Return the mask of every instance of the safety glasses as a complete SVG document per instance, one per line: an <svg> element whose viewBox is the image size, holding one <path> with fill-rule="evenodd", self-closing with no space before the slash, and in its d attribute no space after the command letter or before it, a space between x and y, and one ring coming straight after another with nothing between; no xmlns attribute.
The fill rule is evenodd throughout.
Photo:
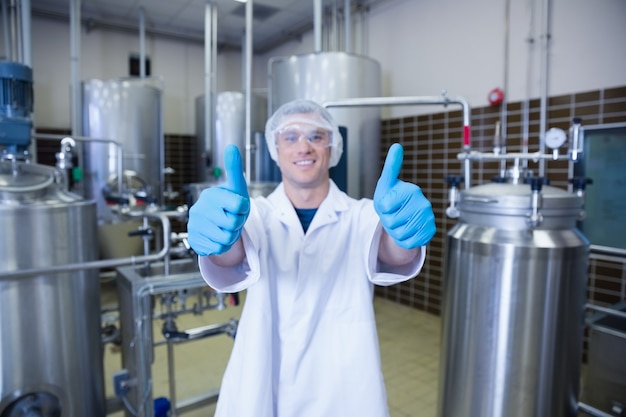
<svg viewBox="0 0 626 417"><path fill-rule="evenodd" d="M320 128L305 129L297 127L289 126L278 131L276 135L276 143L279 148L291 148L296 146L303 137L309 145L318 148L323 148L331 146L331 132Z"/></svg>

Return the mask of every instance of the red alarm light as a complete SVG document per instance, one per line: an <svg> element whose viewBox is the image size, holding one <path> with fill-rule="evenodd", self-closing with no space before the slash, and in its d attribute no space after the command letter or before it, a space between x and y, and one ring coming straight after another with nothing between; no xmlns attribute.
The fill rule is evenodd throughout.
<svg viewBox="0 0 626 417"><path fill-rule="evenodd" d="M490 91L488 95L488 99L489 103L493 106L500 105L503 101L504 97L504 93L502 89L498 88L494 88L494 89Z"/></svg>

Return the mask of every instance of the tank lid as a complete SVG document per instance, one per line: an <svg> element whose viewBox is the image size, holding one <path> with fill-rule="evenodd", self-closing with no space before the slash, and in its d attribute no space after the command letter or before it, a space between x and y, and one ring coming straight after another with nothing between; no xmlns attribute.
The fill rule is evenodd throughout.
<svg viewBox="0 0 626 417"><path fill-rule="evenodd" d="M531 199L532 191L529 184L490 183L484 185L476 186L462 192L460 196L459 207L461 211L468 211L485 214L495 214L524 215L533 208ZM583 206L582 198L574 194L555 187L546 185L541 188L541 210L547 214L551 213L556 216L567 215L578 215Z"/></svg>
<svg viewBox="0 0 626 417"><path fill-rule="evenodd" d="M55 181L55 171L53 168L41 165L9 161L2 161L0 164L0 200L6 201L28 196L39 195L43 194Z"/></svg>

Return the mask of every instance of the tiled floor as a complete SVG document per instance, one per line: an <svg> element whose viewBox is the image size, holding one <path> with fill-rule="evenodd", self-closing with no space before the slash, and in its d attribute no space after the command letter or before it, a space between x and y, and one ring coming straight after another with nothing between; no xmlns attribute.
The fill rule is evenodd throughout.
<svg viewBox="0 0 626 417"><path fill-rule="evenodd" d="M378 324L382 360L387 389L391 417L434 417L436 413L437 383L438 379L440 317L394 303L388 300L376 297L374 301ZM232 339L225 334L175 346L176 398L180 400L203 394L218 387L232 347ZM201 316L182 316L176 321L180 330L226 321L232 318L238 318L241 310L240 306L227 308L221 311L211 311ZM157 346L155 350L155 361L152 369L154 386L153 397L171 397L169 391L166 346ZM108 344L105 353L105 372L107 397L113 397L112 374L121 368L121 355L118 348ZM213 417L215 404L181 414L185 417ZM103 304L115 303L114 294L109 287L103 294ZM155 321L155 338L160 336L161 323ZM123 412L108 414L113 417L123 417Z"/></svg>

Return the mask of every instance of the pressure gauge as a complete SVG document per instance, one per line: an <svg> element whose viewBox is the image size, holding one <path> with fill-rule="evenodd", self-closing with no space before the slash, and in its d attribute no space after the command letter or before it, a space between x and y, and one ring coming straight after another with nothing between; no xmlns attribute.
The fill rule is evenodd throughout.
<svg viewBox="0 0 626 417"><path fill-rule="evenodd" d="M551 128L546 132L545 137L545 143L549 148L556 149L562 146L567 140L567 136L564 130L557 128Z"/></svg>

